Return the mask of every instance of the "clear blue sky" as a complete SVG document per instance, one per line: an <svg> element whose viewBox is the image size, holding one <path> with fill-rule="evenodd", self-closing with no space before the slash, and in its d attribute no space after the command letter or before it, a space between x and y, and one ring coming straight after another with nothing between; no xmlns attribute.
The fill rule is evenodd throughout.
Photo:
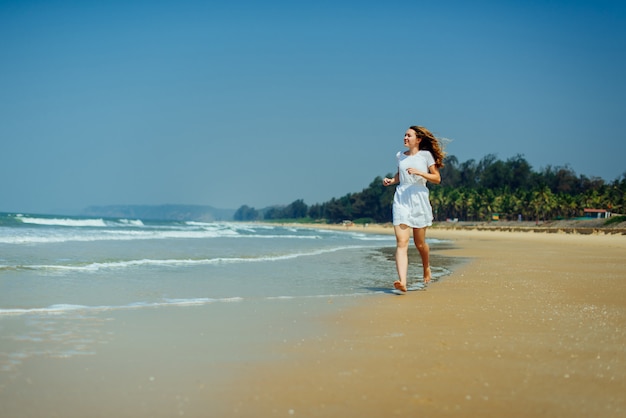
<svg viewBox="0 0 626 418"><path fill-rule="evenodd" d="M377 176L395 171L395 153L402 149L403 133L410 124L422 124L441 136L453 139L446 150L462 162L494 154L502 161L521 153L536 171L548 166L569 166L578 174L614 181L626 171L626 3L622 1L308 1L38 1L0 1L0 107L1 175L0 211L41 212L110 204L204 204L235 209L244 204L258 208L303 199L309 205L362 190Z"/></svg>

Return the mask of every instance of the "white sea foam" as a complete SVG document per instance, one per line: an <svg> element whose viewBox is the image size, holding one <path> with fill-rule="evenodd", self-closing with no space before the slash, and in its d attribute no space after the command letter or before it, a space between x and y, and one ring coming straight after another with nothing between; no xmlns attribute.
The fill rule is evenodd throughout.
<svg viewBox="0 0 626 418"><path fill-rule="evenodd" d="M363 241L395 241L395 237L392 235L381 235L362 233L353 233L352 235L354 239L357 239Z"/></svg>
<svg viewBox="0 0 626 418"><path fill-rule="evenodd" d="M0 316L39 315L60 315L72 313L92 313L108 311L133 310L139 309L165 307L173 307L196 306L205 305L213 303L230 303L243 301L242 297L227 297L223 298L200 298L178 299L164 299L160 301L150 302L136 302L123 305L107 305L95 306L64 304L57 304L46 307L38 308L10 308L0 309Z"/></svg>
<svg viewBox="0 0 626 418"><path fill-rule="evenodd" d="M49 229L27 228L0 231L0 244L42 244L72 242L151 240L182 239L237 238L276 239L320 239L321 235L307 235L271 233L266 230L259 231L249 227L189 222L185 225L145 226L141 220L122 220L112 225L99 225L104 220L66 220L59 219L29 218L35 224L51 226L69 226L73 223L80 222L84 226L90 225L98 228L73 229L53 228Z"/></svg>
<svg viewBox="0 0 626 418"><path fill-rule="evenodd" d="M172 267L221 264L265 262L272 262L293 259L301 257L314 256L348 249L369 248L362 246L342 246L303 252L297 252L285 254L270 255L250 257L222 257L203 259L148 259L130 260L96 263L92 263L81 265L30 265L8 266L0 266L0 269L9 270L27 270L80 272L91 273L103 270L124 269L136 267Z"/></svg>
<svg viewBox="0 0 626 418"><path fill-rule="evenodd" d="M103 219L81 219L59 218L40 218L24 216L17 216L23 223L40 225L57 226L82 227L106 227L107 225Z"/></svg>
<svg viewBox="0 0 626 418"><path fill-rule="evenodd" d="M119 222L122 224L133 226L144 226L144 223L140 220L135 220L121 219Z"/></svg>
<svg viewBox="0 0 626 418"><path fill-rule="evenodd" d="M111 230L103 230L87 233L83 232L75 233L63 233L56 231L31 232L27 234L0 236L0 243L11 244L27 244L75 242L114 241L146 240L163 239L191 239L214 238L233 236L237 236L237 233L232 231L188 230L129 230L113 229Z"/></svg>
<svg viewBox="0 0 626 418"><path fill-rule="evenodd" d="M46 315L55 316L75 313L84 314L90 314L111 311L137 310L142 309L170 307L179 307L202 306L217 303L236 303L243 302L247 299L237 296L232 297L214 298L179 298L169 299L165 298L159 301L149 302L134 302L123 305L105 305L95 306L68 304L57 304L46 307L36 308L10 308L0 309L0 317L5 316L40 315ZM300 296L288 295L268 296L263 299L270 301L273 300L283 300L306 299L360 297L369 295L372 293L357 292L346 294L333 294L299 295ZM373 293L383 293L381 290Z"/></svg>
<svg viewBox="0 0 626 418"><path fill-rule="evenodd" d="M209 227L213 227L217 225L214 223L205 222L195 221L186 221L185 224L190 226Z"/></svg>
<svg viewBox="0 0 626 418"><path fill-rule="evenodd" d="M21 215L15 215L15 218L25 224L29 224L47 226L83 227L97 227L97 228L110 226L117 227L121 226L140 227L145 226L142 220L136 219L105 220L101 218L82 219L62 218L45 218Z"/></svg>

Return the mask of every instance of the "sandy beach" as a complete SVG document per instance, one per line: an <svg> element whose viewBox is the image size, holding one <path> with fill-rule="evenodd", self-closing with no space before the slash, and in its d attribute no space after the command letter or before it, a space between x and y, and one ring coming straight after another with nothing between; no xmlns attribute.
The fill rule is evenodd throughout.
<svg viewBox="0 0 626 418"><path fill-rule="evenodd" d="M424 290L400 295L379 292L348 299L281 299L243 304L214 304L185 308L122 310L81 317L73 337L77 341L92 339L93 352L67 357L43 353L24 360L14 372L6 371L0 380L0 416L5 417L291 417L361 417L414 416L437 417L625 417L626 409L626 236L618 234L574 234L431 228L427 236L453 242L435 255L463 260L451 273ZM392 227L372 225L362 228L365 232L391 234ZM19 319L3 321L5 336L12 333L11 327ZM9 352L13 343L5 337L0 343ZM396 272L389 271L389 288Z"/></svg>
<svg viewBox="0 0 626 418"><path fill-rule="evenodd" d="M443 255L461 257L469 261L451 275L420 292L410 292L404 296L377 295L337 314L319 318L324 332L275 348L283 354L282 361L250 365L240 371L240 380L231 387L222 387L220 395L226 409L218 411L222 416L320 416L379 417L383 416L600 417L626 417L626 248L626 237L619 235L588 235L431 229L429 237L454 240L456 248L442 251Z"/></svg>

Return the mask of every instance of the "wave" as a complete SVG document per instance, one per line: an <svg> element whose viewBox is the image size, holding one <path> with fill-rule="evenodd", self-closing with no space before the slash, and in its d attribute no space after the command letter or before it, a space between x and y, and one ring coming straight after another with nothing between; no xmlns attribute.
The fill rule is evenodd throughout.
<svg viewBox="0 0 626 418"><path fill-rule="evenodd" d="M293 259L301 257L315 256L333 252L351 249L368 248L363 246L343 246L304 252L299 252L287 254L258 256L250 257L223 257L204 259L150 259L128 260L117 261L98 263L92 263L80 265L0 265L0 271L33 270L37 271L60 272L77 272L94 273L99 271L108 270L126 269L136 267L168 267L173 268L178 267L221 264L263 262L272 262Z"/></svg>
<svg viewBox="0 0 626 418"><path fill-rule="evenodd" d="M65 233L56 231L52 231L48 233L35 233L0 236L0 243L11 244L36 244L72 242L115 241L145 240L162 239L181 239L188 238L193 239L226 237L239 235L235 232L231 231L220 231L200 230L196 231L188 230L130 230L126 231L117 229L115 230L104 230L88 233Z"/></svg>
<svg viewBox="0 0 626 418"><path fill-rule="evenodd" d="M325 239L339 233L322 229L290 227L251 223L186 221L145 221L138 219L114 218L86 218L65 216L17 214L0 214L0 244L26 245L33 244L54 244L70 242L121 241L179 239L245 238L266 239ZM356 232L341 232L342 236L358 241L385 241L390 239L386 236L364 233Z"/></svg>
<svg viewBox="0 0 626 418"><path fill-rule="evenodd" d="M153 308L172 307L182 307L203 306L216 303L239 303L250 299L238 296L214 298L165 298L161 300L152 302L134 302L123 305L100 305L96 306L69 304L57 304L46 307L30 308L0 308L0 317L5 316L38 315L62 315L75 313L82 314L97 313L111 311L134 310ZM349 297L361 297L373 294L386 293L382 290L367 292L356 292L344 294L289 295L267 296L260 298L269 301L303 299L315 299ZM252 298L251 299L258 300L258 298Z"/></svg>
<svg viewBox="0 0 626 418"><path fill-rule="evenodd" d="M173 221L167 222L150 222L146 224L143 220L123 219L87 219L52 217L26 215L6 216L0 226L7 226L0 229L0 244L42 244L72 242L117 241L167 239L198 239L221 238L236 238L240 237L266 239L318 239L322 238L320 231L309 230L295 231L277 226L263 226L247 224L229 223L212 223L192 221L184 222Z"/></svg>
<svg viewBox="0 0 626 418"><path fill-rule="evenodd" d="M44 217L35 217L18 214L14 218L24 224L28 224L46 226L84 227L99 228L110 226L130 226L137 227L144 226L144 223L140 219L134 220L125 219L113 220L106 220L102 218L83 219L81 218L66 218Z"/></svg>
<svg viewBox="0 0 626 418"><path fill-rule="evenodd" d="M71 234L63 233L35 234L24 234L4 236L0 236L0 243L5 244L39 244L73 242L114 241L149 240L174 239L196 239L219 238L240 238L277 239L319 239L319 236L288 235L282 235L278 234L272 235L246 235L234 230L151 230L138 231L104 230L97 233L90 233L86 234L82 233Z"/></svg>
<svg viewBox="0 0 626 418"><path fill-rule="evenodd" d="M20 217L16 217L23 222L22 223L38 225L57 226L82 227L106 227L106 224L103 219L81 219L59 218L35 218L22 216Z"/></svg>
<svg viewBox="0 0 626 418"><path fill-rule="evenodd" d="M121 219L118 221L122 224L138 227L139 226L144 226L144 223L140 220L139 219L133 220L125 219Z"/></svg>
<svg viewBox="0 0 626 418"><path fill-rule="evenodd" d="M106 305L96 306L65 304L57 304L46 307L38 308L10 308L0 309L0 316L11 316L33 314L60 315L75 312L98 312L124 310L131 310L147 308L152 308L176 306L196 306L219 302L238 302L244 299L240 297L228 297L226 298L201 298L179 299L165 299L155 302L136 302L125 305Z"/></svg>

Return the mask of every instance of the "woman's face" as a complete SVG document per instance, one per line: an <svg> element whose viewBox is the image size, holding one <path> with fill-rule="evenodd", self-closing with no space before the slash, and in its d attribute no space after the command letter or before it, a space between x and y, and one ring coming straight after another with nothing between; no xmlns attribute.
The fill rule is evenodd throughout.
<svg viewBox="0 0 626 418"><path fill-rule="evenodd" d="M404 140L404 145L407 147L417 147L419 143L419 140L415 131L414 130L409 128L405 133Z"/></svg>

